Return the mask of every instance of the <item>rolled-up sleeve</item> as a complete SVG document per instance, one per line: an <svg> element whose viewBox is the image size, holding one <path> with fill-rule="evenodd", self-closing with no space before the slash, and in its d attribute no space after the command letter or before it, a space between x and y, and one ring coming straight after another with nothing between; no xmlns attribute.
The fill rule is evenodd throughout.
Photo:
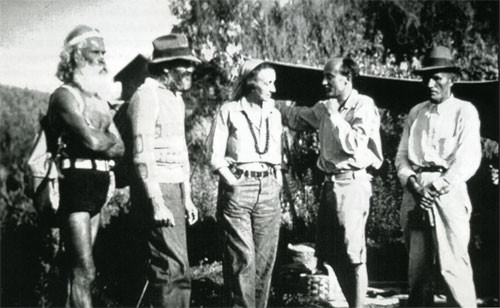
<svg viewBox="0 0 500 308"><path fill-rule="evenodd" d="M161 197L162 195L158 179L158 175L154 153L155 124L158 110L156 93L149 89L143 89L136 92L130 101L129 114L131 119L132 133L134 139L133 152L134 163L138 173L144 184L149 197Z"/></svg>
<svg viewBox="0 0 500 308"><path fill-rule="evenodd" d="M278 108L281 114L282 118L282 123L286 126L294 130L302 130L306 128L306 124L307 124L318 130L320 123L322 114L326 111L324 107L321 102L319 102L312 107L308 107L280 106Z"/></svg>
<svg viewBox="0 0 500 308"><path fill-rule="evenodd" d="M229 164L225 158L229 133L228 120L229 114L228 110L221 107L217 112L214 118L209 135L208 136L206 146L210 165L213 171L215 171L221 168L229 166Z"/></svg>

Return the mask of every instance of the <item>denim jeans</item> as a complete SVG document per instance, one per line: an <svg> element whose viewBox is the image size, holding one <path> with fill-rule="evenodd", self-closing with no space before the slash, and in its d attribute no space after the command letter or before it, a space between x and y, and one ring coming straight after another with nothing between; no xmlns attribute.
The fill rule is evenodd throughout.
<svg viewBox="0 0 500 308"><path fill-rule="evenodd" d="M242 307L266 307L268 299L272 274L276 257L281 217L279 197L280 185L274 176L270 176L262 178L243 177L236 186L229 186L221 180L219 184L218 207L218 217L223 230L223 267L225 294L225 306Z"/></svg>
<svg viewBox="0 0 500 308"><path fill-rule="evenodd" d="M153 215L151 201L145 195L144 191L136 186L132 191L132 201L134 205L141 208L136 210L140 211L141 219L144 224L141 228L145 230L144 239L147 243L149 250L149 261L147 270L147 274L149 282L147 293L151 306L156 307L189 307L190 302L191 288L190 268L188 259L186 233L185 216L185 208L182 199L181 184L172 184L160 183L160 185L165 203L174 216L175 222L175 227L163 227L155 226L152 222Z"/></svg>

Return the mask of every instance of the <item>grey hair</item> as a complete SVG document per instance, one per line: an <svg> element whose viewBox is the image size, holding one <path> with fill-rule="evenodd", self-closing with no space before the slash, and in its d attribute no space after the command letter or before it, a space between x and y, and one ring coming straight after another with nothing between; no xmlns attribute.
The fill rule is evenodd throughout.
<svg viewBox="0 0 500 308"><path fill-rule="evenodd" d="M73 80L75 70L80 66L80 62L83 57L81 50L85 44L85 40L75 45L68 46L64 46L59 56L60 60L57 68L56 77L63 82L69 82Z"/></svg>

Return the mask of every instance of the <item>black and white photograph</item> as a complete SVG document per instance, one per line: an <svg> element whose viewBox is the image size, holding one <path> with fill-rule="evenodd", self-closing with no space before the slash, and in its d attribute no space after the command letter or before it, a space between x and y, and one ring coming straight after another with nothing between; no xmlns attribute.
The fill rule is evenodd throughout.
<svg viewBox="0 0 500 308"><path fill-rule="evenodd" d="M500 1L491 0L0 0L0 307L194 307L336 307L500 307L499 119L500 115L499 62Z"/></svg>

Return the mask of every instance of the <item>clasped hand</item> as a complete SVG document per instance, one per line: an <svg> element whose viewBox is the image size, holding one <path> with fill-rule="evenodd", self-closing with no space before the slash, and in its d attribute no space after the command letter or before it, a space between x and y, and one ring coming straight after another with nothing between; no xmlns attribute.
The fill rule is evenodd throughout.
<svg viewBox="0 0 500 308"><path fill-rule="evenodd" d="M424 209L431 209L434 203L436 198L440 196L440 193L431 185L424 186L418 183L414 177L409 177L408 188L415 198L419 206Z"/></svg>

